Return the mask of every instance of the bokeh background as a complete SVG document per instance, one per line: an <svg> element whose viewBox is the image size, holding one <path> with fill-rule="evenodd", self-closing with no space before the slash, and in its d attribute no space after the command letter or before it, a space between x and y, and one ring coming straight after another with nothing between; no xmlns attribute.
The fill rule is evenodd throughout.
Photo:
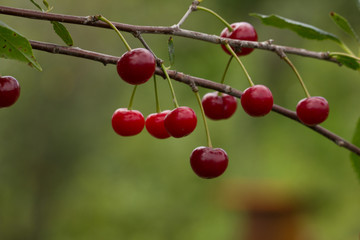
<svg viewBox="0 0 360 240"><path fill-rule="evenodd" d="M198 178L192 171L189 164L189 155L194 148L206 144L205 132L200 117L197 129L188 137L181 139L156 140L144 130L139 136L125 138L116 135L111 128L110 119L115 109L127 106L133 88L118 78L115 66L72 57L35 51L33 51L44 70L39 72L19 62L1 59L0 69L1 75L13 75L21 84L21 96L15 105L0 112L0 240L99 240L131 239L138 240L186 239L190 240L247 239L253 208L259 211L295 209L300 239L334 240L341 239L358 239L360 231L360 187L349 159L349 152L302 125L274 113L262 118L250 118L240 107L231 119L224 121L209 121L213 144L226 150L230 159L229 168L219 179L205 180ZM348 18L360 34L360 12L354 0L337 1L321 0L286 1L282 0L205 0L203 5L216 11L230 22L247 21L254 25L261 40L274 39L274 43L322 51L340 51L339 47L328 41L321 42L306 40L287 30L280 30L262 25L258 19L250 17L248 13L275 14L312 24L341 37L353 48L357 46L339 30L329 17L329 12L334 11ZM327 62L295 56L289 56L302 75L312 95L321 95L328 99L331 108L330 116L323 126L351 141L360 112L359 104L360 76L358 72ZM90 1L62 1L48 1L54 8L53 12L83 16L101 14L113 21L144 25L173 25L182 17L191 2L182 0ZM273 53L257 50L242 60L255 83L265 84L271 88L275 103L294 110L297 102L305 96L292 70ZM228 57L217 45L183 38L174 37L176 60L174 70L220 82ZM76 47L121 56L126 49L113 31L84 26L66 25L72 34ZM0 20L14 28L30 39L62 44L48 22L1 15ZM189 17L182 27L218 35L223 28L222 24L208 13L198 11ZM147 115L155 111L153 85L151 81L138 88L134 108ZM174 82L179 103L193 108L201 116L195 97L188 86ZM233 61L226 82L242 91L248 83L241 69ZM143 35L159 57L167 60L167 36ZM158 81L162 109L172 109L170 94L166 81ZM29 1L2 0L0 5L35 9ZM131 34L124 33L132 47L142 46ZM211 90L199 89L203 95Z"/></svg>

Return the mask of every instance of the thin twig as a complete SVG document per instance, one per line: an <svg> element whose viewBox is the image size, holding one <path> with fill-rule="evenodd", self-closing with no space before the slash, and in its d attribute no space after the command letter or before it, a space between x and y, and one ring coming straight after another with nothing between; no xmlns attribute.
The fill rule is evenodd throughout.
<svg viewBox="0 0 360 240"><path fill-rule="evenodd" d="M162 26L145 26L133 25L115 22L112 22L118 30L133 33L161 34L171 35L194 39L208 42L216 44L221 44L227 41L232 47L239 48L255 48L274 52L280 50L286 53L333 62L339 64L337 60L329 55L327 52L321 52L311 51L304 49L285 46L275 45L270 41L257 42L253 41L247 41L223 38L218 36L179 28L175 26L168 27ZM77 24L105 28L111 28L108 24L96 20L95 16L77 16L60 14L50 13L32 10L0 6L0 14L12 15L15 16L41 20L56 21L66 23Z"/></svg>
<svg viewBox="0 0 360 240"><path fill-rule="evenodd" d="M57 54L61 54L88 59L100 62L104 64L116 64L119 58L118 57L99 53L85 50L78 48L61 46L54 44L45 43L36 41L30 41L33 48L39 50ZM209 80L189 75L172 70L167 70L166 72L171 79L190 85L196 84L196 86L211 89L231 95L238 98L241 98L242 92L227 85L219 83ZM309 128L329 139L339 146L344 148L360 156L360 148L354 145L328 130L318 125ZM274 103L272 111L282 115L288 118L297 121L299 124L303 124L298 119L295 112L275 104ZM157 66L155 74L165 77L163 70Z"/></svg>

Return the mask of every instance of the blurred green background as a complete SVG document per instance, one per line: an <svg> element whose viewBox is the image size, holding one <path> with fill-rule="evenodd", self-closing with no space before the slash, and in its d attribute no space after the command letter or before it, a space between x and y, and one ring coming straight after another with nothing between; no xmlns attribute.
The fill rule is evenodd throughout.
<svg viewBox="0 0 360 240"><path fill-rule="evenodd" d="M231 119L224 121L209 121L213 144L226 150L230 159L229 166L224 175L217 179L205 180L198 178L192 171L189 164L189 155L194 148L206 144L205 134L196 100L189 87L174 81L174 85L180 105L189 105L199 114L198 128L188 137L181 139L156 140L144 130L139 136L124 138L116 135L111 128L110 119L115 109L127 106L132 88L119 79L114 65L104 66L100 63L62 55L55 55L34 50L35 54L44 70L39 72L21 63L1 59L0 71L2 75L13 75L21 84L21 95L14 107L0 110L0 239L5 240L93 240L102 239L107 240L124 239L145 240L180 239L197 240L234 239L246 232L246 206L241 206L242 212L232 205L242 205L241 196L234 200L233 193L252 194L243 189L281 188L285 195L293 196L305 206L301 216L301 228L315 240L359 239L360 188L349 159L349 153L318 134L299 124L274 113L262 118L251 118L240 108ZM301 1L267 0L206 0L203 5L216 11L230 22L247 21L254 25L261 40L274 39L274 43L321 51L341 51L334 43L304 40L291 32L262 25L258 19L250 17L249 13L275 14L312 24L342 37L352 48L356 46L333 23L328 14L331 10L347 17L360 34L360 12L354 1L305 0ZM351 141L360 110L359 106L360 76L358 72L323 61L295 56L289 56L302 75L312 95L323 95L330 103L330 116L323 126ZM53 12L83 16L101 14L113 21L144 25L173 25L182 17L191 2L182 0L164 1L157 0L115 1L62 1L48 1L54 8ZM275 103L293 110L304 94L292 70L273 53L257 50L242 60L255 83L265 84L271 88ZM217 45L175 37L176 69L182 72L220 82L228 57ZM113 31L83 26L66 25L72 34L76 47L121 56L125 48ZM14 28L30 39L62 44L48 22L0 15L0 20ZM194 12L182 27L218 35L224 27L219 21L205 12ZM134 104L145 116L155 111L153 85L150 81L138 88ZM248 84L240 68L234 61L230 68L226 83L243 91ZM159 57L167 60L167 36L143 35ZM166 81L159 81L161 109L173 108ZM30 1L2 0L0 5L34 9ZM142 46L130 34L124 33L132 47ZM202 95L210 90L200 89Z"/></svg>

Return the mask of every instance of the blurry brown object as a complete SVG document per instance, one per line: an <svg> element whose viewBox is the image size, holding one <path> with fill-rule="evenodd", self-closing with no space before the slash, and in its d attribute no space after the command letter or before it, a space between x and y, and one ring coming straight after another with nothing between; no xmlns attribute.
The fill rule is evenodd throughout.
<svg viewBox="0 0 360 240"><path fill-rule="evenodd" d="M225 196L225 203L227 207L240 213L244 221L240 221L239 229L234 239L249 240L308 240L311 238L305 232L304 226L301 221L301 215L304 209L303 204L298 197L293 194L289 190L274 183L254 182L240 182L228 182L223 186L222 191L225 191L220 195Z"/></svg>

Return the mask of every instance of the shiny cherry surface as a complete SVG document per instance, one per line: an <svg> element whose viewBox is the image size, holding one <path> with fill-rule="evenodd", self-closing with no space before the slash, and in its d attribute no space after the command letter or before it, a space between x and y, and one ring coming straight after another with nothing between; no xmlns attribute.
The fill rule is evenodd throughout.
<svg viewBox="0 0 360 240"><path fill-rule="evenodd" d="M165 139L169 137L170 137L170 135L166 129L164 124L164 120L166 116L170 111L171 110L166 110L159 113L153 113L147 116L146 120L145 121L145 126L148 132L154 137L160 139Z"/></svg>
<svg viewBox="0 0 360 240"><path fill-rule="evenodd" d="M258 40L258 36L256 31L254 27L249 23L245 22L238 22L231 24L231 26L233 30L231 33L228 28L224 28L220 35L221 37L240 40L252 41L256 41ZM239 49L232 48L234 51L238 56L242 56L250 54L254 49L252 48L237 48ZM231 54L226 48L223 44L222 46L221 46L223 49L227 54L231 55Z"/></svg>
<svg viewBox="0 0 360 240"><path fill-rule="evenodd" d="M143 129L145 124L145 121L143 116L142 113L136 110L129 110L126 108L118 108L114 113L112 117L112 126L114 131L118 134L122 136L131 136L139 134Z"/></svg>
<svg viewBox="0 0 360 240"><path fill-rule="evenodd" d="M218 177L224 173L228 165L228 158L227 154L223 149L219 148L213 148L201 146L193 150L190 157L190 164L194 172L200 177L209 179Z"/></svg>
<svg viewBox="0 0 360 240"><path fill-rule="evenodd" d="M14 104L18 99L20 95L20 86L18 82L14 77L10 76L3 76L1 77L0 78L0 108L8 107Z"/></svg>
<svg viewBox="0 0 360 240"><path fill-rule="evenodd" d="M204 109L205 115L209 118L213 120L217 120L226 119L230 118L235 112L237 108L237 99L234 97L227 94L221 93L220 96L218 92L211 92L206 94L205 94L202 99L202 104Z"/></svg>
<svg viewBox="0 0 360 240"><path fill-rule="evenodd" d="M166 130L167 130L170 135L176 138L180 138L188 135L194 131L196 127L197 123L197 118L195 113L191 108L184 106L176 108L166 115L164 122Z"/></svg>
<svg viewBox="0 0 360 240"><path fill-rule="evenodd" d="M325 98L318 96L313 96L315 97L305 98L299 101L296 108L297 115L300 121L305 124L311 126L319 124L325 121L327 118L329 114L329 106L327 101Z"/></svg>
<svg viewBox="0 0 360 240"><path fill-rule="evenodd" d="M244 91L242 96L241 97L241 104L245 112L254 117L259 117L263 116L267 114L271 111L273 104L273 97L271 92L270 89L263 85L255 85L253 86L248 88Z"/></svg>
<svg viewBox="0 0 360 240"><path fill-rule="evenodd" d="M129 84L136 85L142 84L148 81L153 75L155 71L156 66L156 62L155 58L152 53L148 50L144 48L137 48L123 54L117 63L117 70L120 77Z"/></svg>

